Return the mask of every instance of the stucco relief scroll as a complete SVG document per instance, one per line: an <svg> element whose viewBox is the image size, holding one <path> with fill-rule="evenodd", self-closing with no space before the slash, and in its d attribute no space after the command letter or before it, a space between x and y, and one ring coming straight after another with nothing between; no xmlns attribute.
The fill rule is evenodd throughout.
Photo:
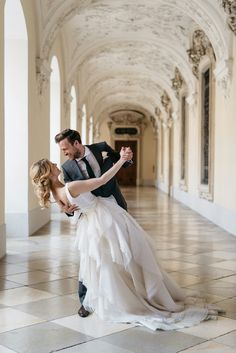
<svg viewBox="0 0 236 353"><path fill-rule="evenodd" d="M37 78L38 92L39 96L42 96L44 91L45 91L48 86L49 81L50 79L51 71L52 71L50 66L47 60L42 59L38 57L36 59L36 70Z"/></svg>
<svg viewBox="0 0 236 353"><path fill-rule="evenodd" d="M228 15L227 19L227 23L229 27L233 32L236 36L236 0L222 0L222 6L227 14Z"/></svg>

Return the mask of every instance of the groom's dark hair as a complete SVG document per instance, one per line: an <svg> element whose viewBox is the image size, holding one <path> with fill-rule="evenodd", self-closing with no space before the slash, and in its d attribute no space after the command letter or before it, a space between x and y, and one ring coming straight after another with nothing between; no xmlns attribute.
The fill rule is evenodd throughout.
<svg viewBox="0 0 236 353"><path fill-rule="evenodd" d="M64 129L62 132L58 133L55 137L55 142L58 143L66 138L67 138L68 142L72 144L74 144L75 141L78 141L81 145L81 137L79 132L75 130L69 129Z"/></svg>

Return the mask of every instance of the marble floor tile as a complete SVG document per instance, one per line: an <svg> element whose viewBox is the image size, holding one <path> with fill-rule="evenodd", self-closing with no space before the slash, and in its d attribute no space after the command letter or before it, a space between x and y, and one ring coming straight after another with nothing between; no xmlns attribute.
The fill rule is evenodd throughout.
<svg viewBox="0 0 236 353"><path fill-rule="evenodd" d="M78 276L78 265L76 264L69 264L71 265L59 266L44 270L47 272L48 272L60 275L64 277L67 277Z"/></svg>
<svg viewBox="0 0 236 353"><path fill-rule="evenodd" d="M72 346L72 347L61 350L60 349L60 353L134 353L129 350L122 348L120 348L111 344L99 340L95 340L83 344L81 345Z"/></svg>
<svg viewBox="0 0 236 353"><path fill-rule="evenodd" d="M208 340L221 336L232 331L236 330L236 320L229 319L227 318L219 317L218 320L211 320L202 322L201 324L193 327L181 329L177 331L192 335Z"/></svg>
<svg viewBox="0 0 236 353"><path fill-rule="evenodd" d="M20 265L16 264L9 264L5 262L0 262L0 277L5 277L5 276L17 274L26 272L28 267Z"/></svg>
<svg viewBox="0 0 236 353"><path fill-rule="evenodd" d="M32 302L16 306L14 307L17 309L29 314L34 315L43 319L48 320L54 320L62 317L74 315L78 312L79 305L78 300L74 300L74 299L63 296L57 296L52 298L38 301L36 302Z"/></svg>
<svg viewBox="0 0 236 353"><path fill-rule="evenodd" d="M236 260L236 253L230 253L227 251L214 251L207 253L204 255L217 258L221 258L227 260Z"/></svg>
<svg viewBox="0 0 236 353"><path fill-rule="evenodd" d="M236 330L234 331L229 333L225 335L219 337L214 340L214 341L231 347L235 349L236 352Z"/></svg>
<svg viewBox="0 0 236 353"><path fill-rule="evenodd" d="M96 314L91 314L85 319L78 316L80 315L75 315L59 319L52 321L55 323L72 329L83 333L90 336L97 338L108 335L118 332L123 331L135 326L130 324L121 324L109 323L102 320L98 318Z"/></svg>
<svg viewBox="0 0 236 353"><path fill-rule="evenodd" d="M43 282L56 280L62 278L62 276L55 274L50 273L43 271L33 271L24 273L18 274L5 276L7 280L26 285L30 285L32 284L39 283Z"/></svg>
<svg viewBox="0 0 236 353"><path fill-rule="evenodd" d="M194 268L198 265L194 264L180 261L173 260L175 261L166 260L162 260L160 261L161 263L165 270L166 269L173 271L181 270L186 269Z"/></svg>
<svg viewBox="0 0 236 353"><path fill-rule="evenodd" d="M51 293L53 293L59 295L64 295L74 293L76 293L78 299L78 279L70 278L66 278L62 279L53 281L35 284L32 284L30 287L44 291Z"/></svg>
<svg viewBox="0 0 236 353"><path fill-rule="evenodd" d="M11 308L2 308L4 309L0 309L0 333L12 330L26 326L27 326L39 323L45 321L35 316L27 314L15 309ZM0 344L4 344L1 338L1 333L0 336Z"/></svg>
<svg viewBox="0 0 236 353"><path fill-rule="evenodd" d="M20 287L22 286L22 284L16 283L9 281L5 280L7 279L1 278L0 279L0 291L2 291L8 289Z"/></svg>
<svg viewBox="0 0 236 353"><path fill-rule="evenodd" d="M55 324L53 323L41 323L43 324L33 325L29 327L16 330L2 334L0 334L0 340L1 344L6 346L11 349L15 350L19 353L47 353L54 352L61 349L86 342L92 338L83 334Z"/></svg>
<svg viewBox="0 0 236 353"><path fill-rule="evenodd" d="M227 261L218 262L214 264L209 265L212 267L234 271L236 274L236 260L229 260Z"/></svg>
<svg viewBox="0 0 236 353"><path fill-rule="evenodd" d="M179 332L173 331L171 332L153 331L148 330L142 327L137 327L119 333L104 337L100 340L112 344L121 348L130 350L135 353L141 353L145 352L152 353L157 353L157 346L158 348L158 353L174 353L180 350L203 342L203 339L189 335L182 334Z"/></svg>
<svg viewBox="0 0 236 353"><path fill-rule="evenodd" d="M187 287L193 289L198 289L206 293L215 294L216 294L225 298L231 298L235 296L236 292L236 284L234 283L232 283L224 282L223 279L221 280L215 280L189 286Z"/></svg>
<svg viewBox="0 0 236 353"><path fill-rule="evenodd" d="M16 353L18 352L8 349L8 348L1 345L0 346L0 353Z"/></svg>
<svg viewBox="0 0 236 353"><path fill-rule="evenodd" d="M198 276L204 280L209 279L219 279L221 278L230 276L235 274L235 272L234 271L218 268L211 267L207 265L203 266L203 265L188 269L181 269L180 272Z"/></svg>
<svg viewBox="0 0 236 353"><path fill-rule="evenodd" d="M180 351L180 353L235 353L235 350L232 348L228 346L211 341L207 341L209 342L206 342L190 348L189 349Z"/></svg>
<svg viewBox="0 0 236 353"><path fill-rule="evenodd" d="M219 305L224 311L225 309L225 313L222 314L222 316L230 318L236 320L236 297L232 298L221 301L218 303L216 304Z"/></svg>
<svg viewBox="0 0 236 353"><path fill-rule="evenodd" d="M229 276L222 278L222 280L223 282L232 283L236 284L236 275L231 275L233 276Z"/></svg>
<svg viewBox="0 0 236 353"><path fill-rule="evenodd" d="M8 306L12 306L27 303L36 301L53 297L54 295L50 293L43 291L27 287L19 287L21 288L16 288L3 291L0 292L0 303Z"/></svg>
<svg viewBox="0 0 236 353"><path fill-rule="evenodd" d="M171 272L170 277L175 280L179 285L184 287L198 283L201 283L202 281L203 280L199 277L182 273L180 272Z"/></svg>

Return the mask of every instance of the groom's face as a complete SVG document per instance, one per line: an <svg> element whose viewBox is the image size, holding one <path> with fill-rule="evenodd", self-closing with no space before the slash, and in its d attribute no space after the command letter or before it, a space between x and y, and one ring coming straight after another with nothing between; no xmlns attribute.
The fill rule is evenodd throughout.
<svg viewBox="0 0 236 353"><path fill-rule="evenodd" d="M77 141L76 141L72 144L69 142L67 138L65 138L65 139L59 142L59 146L64 155L68 157L68 159L73 160L80 157L82 153L83 149L83 146Z"/></svg>

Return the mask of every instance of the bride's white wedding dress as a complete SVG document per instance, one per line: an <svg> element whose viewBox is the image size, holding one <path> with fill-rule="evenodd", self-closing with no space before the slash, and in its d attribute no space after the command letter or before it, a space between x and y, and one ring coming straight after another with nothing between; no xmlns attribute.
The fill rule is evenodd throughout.
<svg viewBox="0 0 236 353"><path fill-rule="evenodd" d="M100 318L113 322L119 322L134 323L146 326L154 330L158 329L169 330L193 326L204 320L217 317L217 311L203 305L202 307L185 305L186 299L183 291L159 265L149 236L127 212L116 204L116 202L109 198L96 197L90 192L84 193L75 198L71 197L66 184L67 197L71 203L79 205L82 214L78 222L76 244L80 253L80 260L79 279L88 288L83 305L88 311L95 311Z"/></svg>

